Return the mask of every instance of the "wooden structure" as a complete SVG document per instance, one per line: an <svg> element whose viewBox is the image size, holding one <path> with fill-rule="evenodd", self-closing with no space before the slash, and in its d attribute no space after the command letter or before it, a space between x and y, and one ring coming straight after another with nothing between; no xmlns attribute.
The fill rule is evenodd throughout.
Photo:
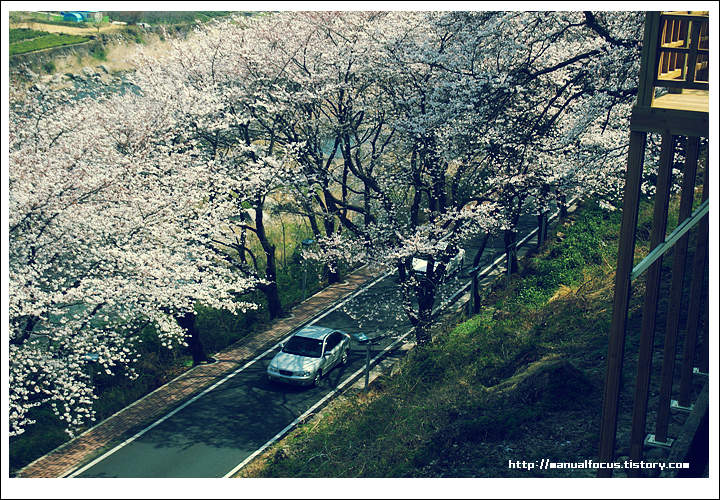
<svg viewBox="0 0 720 500"><path fill-rule="evenodd" d="M701 206L692 213L700 138L709 136L709 17L707 12L647 12L646 18L637 102L632 111L630 141L619 246L600 436L599 463L612 463L614 459L623 358L632 281L646 273L645 289L630 443L630 461L641 462L645 443L670 445L672 440L667 436L673 376L685 271L685 256L688 245L688 229L698 227L681 372L680 394L675 406L688 407L698 325L704 320L705 337L701 347L701 370L708 371L708 316L699 317L701 305L707 294L702 285L707 261L708 221L708 167L705 172ZM659 292L662 255L674 247L674 254L657 419L655 435L645 435L655 326ZM662 140L650 245L651 252L645 260L633 267L644 154L648 133L660 134ZM675 147L679 136L688 137L677 228L671 235L666 234ZM611 477L612 468L599 468L597 477ZM666 94L656 98L656 88L667 88ZM640 469L630 469L627 475L636 476Z"/></svg>

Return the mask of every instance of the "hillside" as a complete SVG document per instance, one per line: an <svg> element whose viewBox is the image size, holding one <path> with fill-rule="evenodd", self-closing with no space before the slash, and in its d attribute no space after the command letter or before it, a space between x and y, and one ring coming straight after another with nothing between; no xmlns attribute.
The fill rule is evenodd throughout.
<svg viewBox="0 0 720 500"><path fill-rule="evenodd" d="M297 429L240 472L237 477L595 477L595 470L579 465L598 459L599 419L602 402L620 212L607 213L588 203L563 221L541 251L525 260L522 271L506 290L502 279L484 298L484 309L469 321L462 318L438 328L431 348L413 350L401 368L377 380L368 394L348 394L311 421ZM638 331L642 315L642 302L633 298L630 316L626 378L628 385L621 403L617 453L618 461L627 460L630 413ZM516 464L544 461L579 464L575 467L541 470L520 467ZM646 449L646 461L665 460L665 451ZM677 433L685 418L675 415L669 434ZM643 205L641 225L651 218L652 205ZM638 253L647 252L647 241L639 241ZM700 381L696 381L695 396L701 389Z"/></svg>

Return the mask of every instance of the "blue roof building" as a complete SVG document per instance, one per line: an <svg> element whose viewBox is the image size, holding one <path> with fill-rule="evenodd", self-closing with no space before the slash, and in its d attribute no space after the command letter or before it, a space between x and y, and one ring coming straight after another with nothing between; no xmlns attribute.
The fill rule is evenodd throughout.
<svg viewBox="0 0 720 500"><path fill-rule="evenodd" d="M63 20L66 21L76 22L89 21L101 21L103 18L103 12L99 11L70 11L64 13Z"/></svg>
<svg viewBox="0 0 720 500"><path fill-rule="evenodd" d="M83 21L83 17L80 13L76 12L66 12L63 17L63 21L74 22L81 22Z"/></svg>

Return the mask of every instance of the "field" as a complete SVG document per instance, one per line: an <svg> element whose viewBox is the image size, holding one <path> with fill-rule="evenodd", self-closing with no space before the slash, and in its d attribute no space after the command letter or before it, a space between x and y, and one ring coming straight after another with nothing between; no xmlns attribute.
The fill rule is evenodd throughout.
<svg viewBox="0 0 720 500"><path fill-rule="evenodd" d="M9 55L21 54L50 48L88 42L86 37L63 34L51 33L42 31L19 29L11 29L10 34Z"/></svg>
<svg viewBox="0 0 720 500"><path fill-rule="evenodd" d="M40 30L52 33L56 33L76 35L84 35L86 36L98 33L97 29L89 26L85 27L75 27L60 25L47 24L36 22L34 23L20 23L12 25L14 28L23 29L29 29ZM118 25L108 24L101 27L99 33L118 32L125 28L123 25Z"/></svg>

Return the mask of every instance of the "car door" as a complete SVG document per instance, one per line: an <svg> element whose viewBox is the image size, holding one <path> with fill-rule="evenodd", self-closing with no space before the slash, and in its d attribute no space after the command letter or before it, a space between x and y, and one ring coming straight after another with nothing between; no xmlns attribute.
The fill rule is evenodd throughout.
<svg viewBox="0 0 720 500"><path fill-rule="evenodd" d="M339 358L340 348L341 333L337 332L333 332L327 339L326 344L326 353L330 353L326 361L327 370L336 365Z"/></svg>

